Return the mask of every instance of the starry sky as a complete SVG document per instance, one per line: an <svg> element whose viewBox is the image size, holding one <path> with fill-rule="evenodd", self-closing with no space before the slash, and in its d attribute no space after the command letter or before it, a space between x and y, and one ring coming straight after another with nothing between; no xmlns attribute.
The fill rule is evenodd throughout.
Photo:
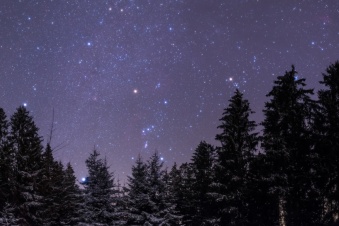
<svg viewBox="0 0 339 226"><path fill-rule="evenodd" d="M30 111L46 143L51 126L54 111L54 130L51 143L55 157L65 163L71 162L78 177L86 176L85 160L94 147L106 158L117 178L124 180L139 153L146 159L157 149L166 165L171 168L173 162L182 163L190 160L191 155L201 139L216 145L214 140L221 115L236 88L243 92L256 113L251 117L259 123L263 118L262 110L274 80L295 64L299 78L304 77L309 88L322 88L317 82L323 79L321 75L329 65L339 59L339 1L335 0L285 0L66 0L1 0L0 11L0 105L10 117L18 106L23 105Z"/></svg>

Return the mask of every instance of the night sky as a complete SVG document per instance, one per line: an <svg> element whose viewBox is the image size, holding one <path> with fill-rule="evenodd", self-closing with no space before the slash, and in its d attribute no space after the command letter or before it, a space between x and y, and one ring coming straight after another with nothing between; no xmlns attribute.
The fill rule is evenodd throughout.
<svg viewBox="0 0 339 226"><path fill-rule="evenodd" d="M0 105L9 116L22 104L31 112L46 144L51 125L54 108L54 131L51 143L55 150L54 156L64 163L71 162L79 178L86 175L85 160L94 147L106 158L117 178L125 179L139 153L146 159L157 149L166 165L171 168L173 162L182 163L190 160L191 155L201 140L217 145L214 140L222 113L236 88L242 91L256 113L251 118L259 122L263 119L262 112L267 93L271 90L274 80L295 64L299 78L306 78L307 88L322 88L317 82L323 79L321 75L329 65L339 59L339 1L245 0L127 0L114 1L93 0L1 0L0 7Z"/></svg>

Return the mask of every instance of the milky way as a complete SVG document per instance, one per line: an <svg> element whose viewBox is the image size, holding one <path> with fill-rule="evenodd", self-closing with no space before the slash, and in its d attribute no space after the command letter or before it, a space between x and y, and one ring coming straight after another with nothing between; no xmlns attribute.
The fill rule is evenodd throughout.
<svg viewBox="0 0 339 226"><path fill-rule="evenodd" d="M319 82L327 66L339 59L339 1L333 1L223 0L126 0L122 1L86 0L50 0L2 0L0 8L0 105L10 117L18 106L23 105L32 113L46 144L51 126L54 111L54 129L51 143L56 158L64 162L71 162L79 178L86 175L85 159L89 156L89 152L96 148L108 161L117 178L124 180L139 153L146 159L157 149L168 168L175 162L180 163L189 161L193 151L201 140L216 144L214 140L221 115L237 87L250 102L252 109L256 112L252 118L258 122L262 121L262 108L275 78L291 68L295 64L299 78L305 78L309 88L321 89Z"/></svg>

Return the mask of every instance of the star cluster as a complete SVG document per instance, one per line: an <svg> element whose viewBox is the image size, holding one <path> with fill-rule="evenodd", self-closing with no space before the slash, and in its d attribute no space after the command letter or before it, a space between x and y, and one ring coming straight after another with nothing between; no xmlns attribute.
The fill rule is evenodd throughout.
<svg viewBox="0 0 339 226"><path fill-rule="evenodd" d="M248 0L231 1L215 0L168 0L164 1L140 0L91 1L87 0L68 1L38 0L3 0L0 9L0 104L10 116L20 104L25 106L33 115L42 135L46 138L53 122L52 146L56 157L65 163L71 161L78 177L86 176L85 160L94 147L105 156L118 177L124 178L139 153L146 158L157 149L167 166L187 161L201 139L213 144L220 117L235 89L242 91L256 113L253 117L259 123L262 119L261 111L274 79L295 64L300 77L304 77L309 87L320 89L318 82L325 68L339 58L339 2L335 0L323 1L282 1Z"/></svg>

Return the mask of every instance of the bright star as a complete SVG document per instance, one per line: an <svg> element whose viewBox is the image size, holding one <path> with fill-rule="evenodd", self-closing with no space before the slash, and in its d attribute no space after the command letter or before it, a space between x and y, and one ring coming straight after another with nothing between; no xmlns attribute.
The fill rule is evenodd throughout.
<svg viewBox="0 0 339 226"><path fill-rule="evenodd" d="M136 90L135 88L133 91L134 94L137 94L138 92L137 88Z"/></svg>

